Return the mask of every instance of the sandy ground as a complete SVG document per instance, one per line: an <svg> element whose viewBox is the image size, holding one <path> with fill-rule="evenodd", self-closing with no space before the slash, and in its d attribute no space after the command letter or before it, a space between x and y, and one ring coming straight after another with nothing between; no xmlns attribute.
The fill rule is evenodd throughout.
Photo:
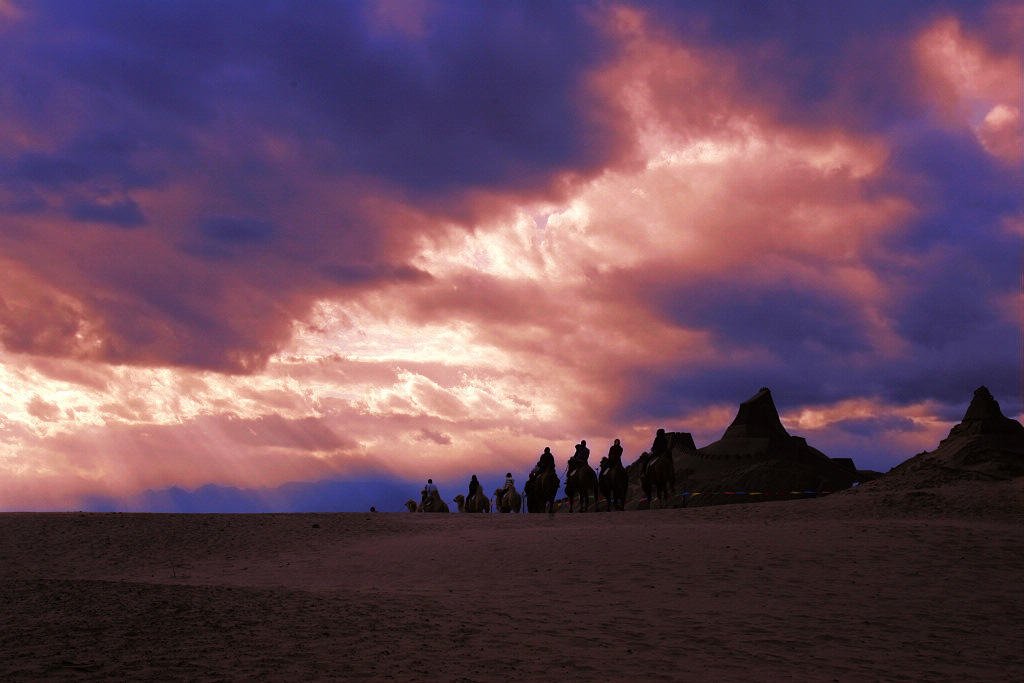
<svg viewBox="0 0 1024 683"><path fill-rule="evenodd" d="M903 492L856 491L810 500L643 512L541 515L303 514L288 515L0 514L0 680L123 678L129 680L680 680L790 680L805 681L1024 680L1024 482L1020 481Z"/></svg>

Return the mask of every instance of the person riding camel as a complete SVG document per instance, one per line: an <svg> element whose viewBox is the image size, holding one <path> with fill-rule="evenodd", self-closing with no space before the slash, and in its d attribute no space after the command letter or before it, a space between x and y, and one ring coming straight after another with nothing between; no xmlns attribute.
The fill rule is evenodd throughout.
<svg viewBox="0 0 1024 683"><path fill-rule="evenodd" d="M588 462L590 451L587 447L585 439L576 445L574 455L568 460L567 475L567 479L573 475L578 467L584 465L589 466Z"/></svg>
<svg viewBox="0 0 1024 683"><path fill-rule="evenodd" d="M541 455L536 465L531 472L531 474L538 475L546 469L549 468L554 469L555 467L554 457L550 450L550 447L545 447L544 451Z"/></svg>
<svg viewBox="0 0 1024 683"><path fill-rule="evenodd" d="M668 439L664 429L659 428L657 432L650 451L650 457L646 459L642 468L642 474L646 473L647 467L660 456L668 454Z"/></svg>
<svg viewBox="0 0 1024 683"><path fill-rule="evenodd" d="M530 471L527 482L524 485L524 493L528 499L532 496L535 484L536 477L537 475L535 471Z"/></svg>
<svg viewBox="0 0 1024 683"><path fill-rule="evenodd" d="M602 464L601 471L603 472L609 469L623 467L621 459L624 452L619 439L615 439L613 444L610 448L607 457L602 460Z"/></svg>
<svg viewBox="0 0 1024 683"><path fill-rule="evenodd" d="M515 481L510 472L506 474L505 484L504 482L503 492L507 492L509 490L515 490Z"/></svg>
<svg viewBox="0 0 1024 683"><path fill-rule="evenodd" d="M435 484L433 484L432 479L428 479L427 483L424 488L421 503L425 505L430 499L432 495L437 493L438 490Z"/></svg>
<svg viewBox="0 0 1024 683"><path fill-rule="evenodd" d="M471 500L475 495L479 487L479 483L476 475L474 474L471 479L468 486L468 494L466 500Z"/></svg>

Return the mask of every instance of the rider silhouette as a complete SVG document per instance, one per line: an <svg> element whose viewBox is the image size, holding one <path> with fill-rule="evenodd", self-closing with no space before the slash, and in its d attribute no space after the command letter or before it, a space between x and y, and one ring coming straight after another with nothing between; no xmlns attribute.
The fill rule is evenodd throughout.
<svg viewBox="0 0 1024 683"><path fill-rule="evenodd" d="M550 468L554 469L555 466L554 457L550 450L550 447L545 447L544 451L541 455L536 466L534 468L531 473L534 474L538 474L544 471L545 469Z"/></svg>
<svg viewBox="0 0 1024 683"><path fill-rule="evenodd" d="M615 439L614 444L610 447L607 458L607 468L618 467L622 467L621 459L623 454L623 450L619 439Z"/></svg>
<svg viewBox="0 0 1024 683"><path fill-rule="evenodd" d="M567 469L567 478L572 476L578 467L584 465L588 465L590 451L586 444L585 439L576 445L574 455L569 459Z"/></svg>

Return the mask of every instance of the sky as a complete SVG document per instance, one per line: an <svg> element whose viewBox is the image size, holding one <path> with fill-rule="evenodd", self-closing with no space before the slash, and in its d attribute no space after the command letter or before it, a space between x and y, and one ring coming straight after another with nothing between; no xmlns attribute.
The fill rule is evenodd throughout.
<svg viewBox="0 0 1024 683"><path fill-rule="evenodd" d="M698 447L719 439L742 401L769 386L786 428L826 454L883 472L944 439L980 385L990 388L1008 417L1024 414L1024 4L1017 2L439 2L416 0L321 2L0 0L0 509L81 509L87 499L128 500L146 490L210 485L260 489L323 480L393 482L435 480L454 495L474 474L498 488L507 469L523 476L546 445L562 460L581 438L600 456L619 437L628 463L650 446L655 429L691 432Z"/></svg>

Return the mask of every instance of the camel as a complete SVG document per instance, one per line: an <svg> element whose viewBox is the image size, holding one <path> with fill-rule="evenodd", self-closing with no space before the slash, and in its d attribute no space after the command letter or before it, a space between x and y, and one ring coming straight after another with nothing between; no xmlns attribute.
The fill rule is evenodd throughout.
<svg viewBox="0 0 1024 683"><path fill-rule="evenodd" d="M655 457L645 453L640 458L646 461L642 466L641 484L650 507L653 507L652 491L656 489L658 493L658 497L662 502L662 509L666 508L675 497L675 474L671 451L667 451Z"/></svg>
<svg viewBox="0 0 1024 683"><path fill-rule="evenodd" d="M539 512L538 505L538 497L535 493L535 477L529 480L524 487L523 496L523 501L525 505L526 512L533 514Z"/></svg>
<svg viewBox="0 0 1024 683"><path fill-rule="evenodd" d="M449 513L450 511L448 505L441 498L438 492L434 490L427 501L417 506L416 512ZM426 490L422 490L421 496L426 494Z"/></svg>
<svg viewBox="0 0 1024 683"><path fill-rule="evenodd" d="M613 502L616 509L623 511L629 483L628 474L619 461L616 465L602 469L598 482L600 490L606 501L606 511L612 511Z"/></svg>
<svg viewBox="0 0 1024 683"><path fill-rule="evenodd" d="M506 490L497 488L494 494L495 504L497 511L501 513L520 512L522 504L522 498L514 488Z"/></svg>
<svg viewBox="0 0 1024 683"><path fill-rule="evenodd" d="M416 512L418 507L416 503L410 498L405 504L405 506L409 512Z"/></svg>
<svg viewBox="0 0 1024 683"><path fill-rule="evenodd" d="M531 495L533 502L530 507L539 511L555 512L555 498L559 489L560 481L558 476L553 467L547 467L535 477Z"/></svg>
<svg viewBox="0 0 1024 683"><path fill-rule="evenodd" d="M481 512L486 513L490 513L490 500L483 494L481 489L478 487L476 492L473 497L467 500L462 494L457 495L453 501L457 504L459 513L477 513Z"/></svg>
<svg viewBox="0 0 1024 683"><path fill-rule="evenodd" d="M592 468L587 463L579 463L574 472L566 479L565 491L569 500L568 511L572 512L574 498L578 495L580 499L580 512L589 512L589 501L591 492L595 499L595 511L597 507L596 499L598 491L598 485L597 476Z"/></svg>

